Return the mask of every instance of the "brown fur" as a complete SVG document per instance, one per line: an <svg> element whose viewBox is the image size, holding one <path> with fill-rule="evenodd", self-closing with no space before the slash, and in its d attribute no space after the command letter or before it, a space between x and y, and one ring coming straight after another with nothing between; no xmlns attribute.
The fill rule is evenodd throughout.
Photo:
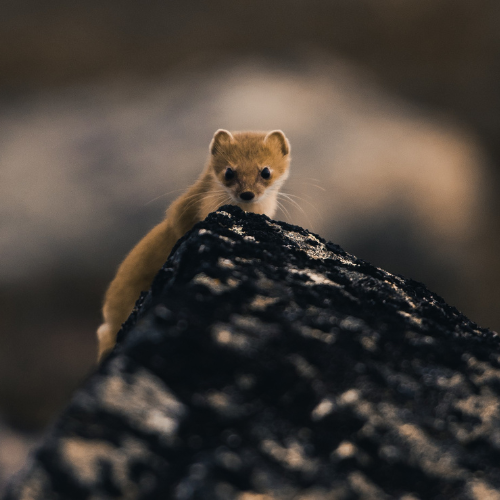
<svg viewBox="0 0 500 500"><path fill-rule="evenodd" d="M262 132L237 132L233 133L223 130L217 130L210 145L210 157L202 173L195 183L168 208L165 219L151 230L130 252L119 267L116 275L106 292L103 310L104 321L97 331L99 344L99 359L114 346L117 332L131 312L140 292L149 288L155 275L167 258L177 240L212 211L225 204L234 204L247 211L265 214L272 217L276 211L278 191L288 176L290 157L290 146L282 131ZM251 192L256 196L250 201L245 201L239 197L243 193ZM225 174L229 166L235 173L234 178L226 181ZM270 179L264 179L260 173L267 166L271 173Z"/></svg>

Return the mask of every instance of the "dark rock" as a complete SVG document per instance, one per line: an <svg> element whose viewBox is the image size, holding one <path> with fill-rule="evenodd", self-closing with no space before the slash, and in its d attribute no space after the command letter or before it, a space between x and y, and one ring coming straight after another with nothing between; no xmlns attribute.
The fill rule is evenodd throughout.
<svg viewBox="0 0 500 500"><path fill-rule="evenodd" d="M304 230L226 205L183 237L121 331L117 347L73 399L27 467L11 486L7 499L73 499L102 498L271 500L276 499L500 499L500 428L499 424L500 354L498 335L473 323L419 283L380 270Z"/></svg>

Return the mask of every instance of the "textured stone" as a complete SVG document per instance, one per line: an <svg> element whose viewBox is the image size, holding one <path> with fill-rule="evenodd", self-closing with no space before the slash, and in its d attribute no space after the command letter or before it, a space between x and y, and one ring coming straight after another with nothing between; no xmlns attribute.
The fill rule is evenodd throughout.
<svg viewBox="0 0 500 500"><path fill-rule="evenodd" d="M500 415L498 397L500 389L500 352L498 335L473 323L419 283L380 270L304 230L226 205L183 237L121 331L117 347L73 399L22 474L11 486L7 499L62 499L142 498L263 500L280 499L315 500L332 499L500 499Z"/></svg>

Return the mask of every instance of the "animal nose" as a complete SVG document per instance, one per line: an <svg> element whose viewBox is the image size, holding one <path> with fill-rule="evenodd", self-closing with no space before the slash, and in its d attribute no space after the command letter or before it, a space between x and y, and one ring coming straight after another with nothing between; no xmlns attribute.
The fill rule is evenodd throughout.
<svg viewBox="0 0 500 500"><path fill-rule="evenodd" d="M248 191L240 194L240 198L245 201L249 201L253 199L255 196L253 192Z"/></svg>

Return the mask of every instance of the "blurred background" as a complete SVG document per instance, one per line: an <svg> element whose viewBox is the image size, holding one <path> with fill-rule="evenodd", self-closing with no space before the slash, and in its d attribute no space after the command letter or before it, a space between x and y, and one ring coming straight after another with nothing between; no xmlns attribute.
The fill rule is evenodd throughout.
<svg viewBox="0 0 500 500"><path fill-rule="evenodd" d="M77 387L94 368L96 349L95 335L104 289L127 250L161 218L167 205L198 176L207 158L208 146L215 129L283 129L292 143L292 174L283 191L295 197L276 218L306 227L376 265L425 283L477 323L500 331L499 263L500 111L500 3L495 0L293 0L132 1L126 0L3 0L0 29L0 491L8 478L25 463L27 453Z"/></svg>

